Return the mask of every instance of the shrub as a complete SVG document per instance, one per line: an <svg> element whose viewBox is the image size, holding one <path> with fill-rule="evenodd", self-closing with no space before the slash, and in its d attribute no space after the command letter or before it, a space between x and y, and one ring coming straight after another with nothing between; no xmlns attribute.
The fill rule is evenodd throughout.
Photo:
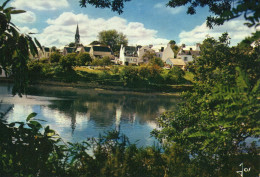
<svg viewBox="0 0 260 177"><path fill-rule="evenodd" d="M60 63L63 68L63 69L68 70L72 70L72 67L76 65L76 54L74 53L70 53L72 54L69 54L65 56L61 57L60 62Z"/></svg>
<svg viewBox="0 0 260 177"><path fill-rule="evenodd" d="M76 58L76 64L79 66L84 66L90 63L91 63L92 59L90 55L88 54L90 53L85 52L83 53L79 53Z"/></svg>
<svg viewBox="0 0 260 177"><path fill-rule="evenodd" d="M53 63L58 63L60 60L62 56L62 55L57 52L55 52L51 54L50 57L50 62Z"/></svg>

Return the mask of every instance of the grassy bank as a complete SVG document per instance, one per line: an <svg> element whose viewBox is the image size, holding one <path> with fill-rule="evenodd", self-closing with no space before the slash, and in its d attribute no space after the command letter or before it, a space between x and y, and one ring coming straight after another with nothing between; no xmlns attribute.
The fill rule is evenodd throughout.
<svg viewBox="0 0 260 177"><path fill-rule="evenodd" d="M91 66L79 67L74 67L70 69L66 69L61 66L57 63L48 63L32 62L29 66L29 70L28 77L29 75L30 84L56 85L63 86L68 86L82 88L94 88L110 90L121 91L153 92L173 92L173 93L185 91L192 89L192 82L189 80L192 80L192 76L190 73L186 73L178 68L173 68L169 70L164 69L156 65L154 66L148 65L132 67L133 66L111 66L95 67Z"/></svg>

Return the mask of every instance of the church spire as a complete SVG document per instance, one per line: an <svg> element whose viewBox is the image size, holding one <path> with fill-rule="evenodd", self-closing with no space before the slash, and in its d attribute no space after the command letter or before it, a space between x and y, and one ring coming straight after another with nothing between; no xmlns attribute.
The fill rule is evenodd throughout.
<svg viewBox="0 0 260 177"><path fill-rule="evenodd" d="M78 23L77 25L75 37L75 45L78 46L80 42L80 37L79 32Z"/></svg>

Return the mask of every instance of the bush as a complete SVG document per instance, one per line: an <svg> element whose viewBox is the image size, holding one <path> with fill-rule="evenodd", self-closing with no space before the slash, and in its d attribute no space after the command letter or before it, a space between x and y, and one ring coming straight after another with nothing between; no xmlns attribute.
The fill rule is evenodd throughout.
<svg viewBox="0 0 260 177"><path fill-rule="evenodd" d="M43 66L44 64L35 60L36 61L30 61L32 62L28 63L28 79L31 81L35 81L43 77L43 72L42 74Z"/></svg>
<svg viewBox="0 0 260 177"><path fill-rule="evenodd" d="M60 60L62 56L62 55L56 52L55 52L51 54L50 57L50 62L53 63L58 63Z"/></svg>
<svg viewBox="0 0 260 177"><path fill-rule="evenodd" d="M74 53L70 53L72 54L69 54L65 56L61 57L60 62L60 63L63 68L63 69L68 70L72 70L72 67L76 65L76 54Z"/></svg>
<svg viewBox="0 0 260 177"><path fill-rule="evenodd" d="M76 58L76 64L79 66L84 66L90 64L92 60L91 55L90 57L89 53L85 52L83 53L79 53Z"/></svg>
<svg viewBox="0 0 260 177"><path fill-rule="evenodd" d="M130 66L125 66L120 72L120 78L124 83L125 86L128 86L133 87L138 86L138 83L140 80L138 73L138 69L134 67Z"/></svg>
<svg viewBox="0 0 260 177"><path fill-rule="evenodd" d="M184 77L185 73L181 68L174 66L173 66L166 75L166 83L171 84L180 84L184 82L185 81Z"/></svg>

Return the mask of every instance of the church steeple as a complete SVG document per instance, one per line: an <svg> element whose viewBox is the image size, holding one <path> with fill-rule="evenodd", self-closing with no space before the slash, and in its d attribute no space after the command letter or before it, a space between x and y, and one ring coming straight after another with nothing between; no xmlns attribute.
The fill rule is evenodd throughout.
<svg viewBox="0 0 260 177"><path fill-rule="evenodd" d="M80 42L80 37L79 32L78 23L77 25L75 37L75 45L78 46Z"/></svg>

